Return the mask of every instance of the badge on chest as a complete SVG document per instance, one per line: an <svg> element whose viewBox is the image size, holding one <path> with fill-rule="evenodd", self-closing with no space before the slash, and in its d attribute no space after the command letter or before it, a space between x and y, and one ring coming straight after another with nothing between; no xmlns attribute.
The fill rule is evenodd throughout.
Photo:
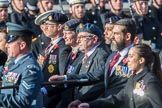
<svg viewBox="0 0 162 108"><path fill-rule="evenodd" d="M9 72L5 75L4 76L5 80L11 83L15 83L13 84L17 83L18 79L20 78L20 74L18 73L13 72Z"/></svg>
<svg viewBox="0 0 162 108"><path fill-rule="evenodd" d="M145 81L141 80L137 82L135 86L135 90L134 88L133 93L139 96L143 96L144 95L144 91L145 87L144 82Z"/></svg>

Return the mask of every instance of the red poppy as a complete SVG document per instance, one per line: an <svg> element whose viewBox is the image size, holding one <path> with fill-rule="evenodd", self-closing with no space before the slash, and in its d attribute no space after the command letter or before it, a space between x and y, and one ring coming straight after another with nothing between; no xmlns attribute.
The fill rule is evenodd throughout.
<svg viewBox="0 0 162 108"><path fill-rule="evenodd" d="M128 60L127 62L127 58L124 58L123 61L124 64L127 64Z"/></svg>
<svg viewBox="0 0 162 108"><path fill-rule="evenodd" d="M57 44L55 44L53 48L54 50L58 48L60 46Z"/></svg>

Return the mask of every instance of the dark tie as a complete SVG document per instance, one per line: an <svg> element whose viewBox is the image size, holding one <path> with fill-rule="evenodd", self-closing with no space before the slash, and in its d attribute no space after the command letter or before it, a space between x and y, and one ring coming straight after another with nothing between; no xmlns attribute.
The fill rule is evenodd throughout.
<svg viewBox="0 0 162 108"><path fill-rule="evenodd" d="M111 72L111 71L113 67L117 62L121 56L120 53L117 53L114 57L109 65L108 76L110 76Z"/></svg>

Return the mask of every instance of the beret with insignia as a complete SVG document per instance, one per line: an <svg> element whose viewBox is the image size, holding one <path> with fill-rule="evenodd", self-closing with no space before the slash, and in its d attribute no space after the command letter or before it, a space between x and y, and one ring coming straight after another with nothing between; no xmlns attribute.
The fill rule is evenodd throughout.
<svg viewBox="0 0 162 108"><path fill-rule="evenodd" d="M46 22L46 21L50 21L54 23L58 23L62 24L66 22L67 20L68 22L68 17L64 14L63 14L60 12L52 10L45 12L41 14L35 19L35 23L36 25L40 25Z"/></svg>
<svg viewBox="0 0 162 108"><path fill-rule="evenodd" d="M102 31L97 25L89 23L85 23L87 24L79 24L76 30L77 33L82 32L87 32L93 34L97 36L101 39L103 38L103 34Z"/></svg>
<svg viewBox="0 0 162 108"><path fill-rule="evenodd" d="M64 23L62 27L64 31L75 31L77 27L81 22L81 20L77 19L72 19Z"/></svg>
<svg viewBox="0 0 162 108"><path fill-rule="evenodd" d="M9 4L9 1L7 0L0 0L0 8L8 8Z"/></svg>
<svg viewBox="0 0 162 108"><path fill-rule="evenodd" d="M28 28L24 26L13 23L8 22L6 25L7 25L7 36L8 34L7 38L7 42L11 42L15 40L19 37L32 38L32 37L34 33L33 31Z"/></svg>

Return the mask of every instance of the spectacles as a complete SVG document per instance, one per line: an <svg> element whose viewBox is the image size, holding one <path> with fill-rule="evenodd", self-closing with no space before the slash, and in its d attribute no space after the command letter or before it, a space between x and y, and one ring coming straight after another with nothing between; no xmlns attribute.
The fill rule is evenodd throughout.
<svg viewBox="0 0 162 108"><path fill-rule="evenodd" d="M76 38L79 39L84 39L88 37L91 38L92 36L93 35L83 36L85 35L80 35Z"/></svg>

